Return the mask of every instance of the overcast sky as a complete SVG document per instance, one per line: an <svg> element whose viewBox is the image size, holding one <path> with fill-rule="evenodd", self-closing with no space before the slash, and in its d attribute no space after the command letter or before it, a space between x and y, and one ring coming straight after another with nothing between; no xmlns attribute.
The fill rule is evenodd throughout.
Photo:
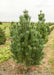
<svg viewBox="0 0 54 75"><path fill-rule="evenodd" d="M23 14L23 10L27 9L29 12L30 17L31 15L31 21L37 22L38 20L38 15L40 10L44 11L42 12L46 14L45 15L46 22L54 22L54 0L0 0L0 21L19 21L19 16Z"/></svg>

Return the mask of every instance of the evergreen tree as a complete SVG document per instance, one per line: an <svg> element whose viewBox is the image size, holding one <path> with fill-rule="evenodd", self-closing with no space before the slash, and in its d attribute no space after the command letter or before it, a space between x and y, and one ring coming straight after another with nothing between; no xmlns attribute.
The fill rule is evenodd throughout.
<svg viewBox="0 0 54 75"><path fill-rule="evenodd" d="M40 64L40 62L43 57L43 54L45 53L42 52L43 48L43 40L40 34L40 32L36 31L36 26L32 25L34 24L31 25L30 20L30 16L28 14L28 10L27 12L25 9L24 14L23 16L20 16L20 25L16 24L18 25L14 25L15 28L13 32L14 32L14 35L12 36L11 45L11 51L13 55L12 56L16 61L18 63L24 63L24 61L27 66L30 65L36 65Z"/></svg>
<svg viewBox="0 0 54 75"><path fill-rule="evenodd" d="M39 21L38 22L37 29L40 33L41 34L45 44L48 40L47 36L48 34L48 29L46 23L45 25L45 20L44 16L45 16L42 12L41 10L40 13L38 16Z"/></svg>

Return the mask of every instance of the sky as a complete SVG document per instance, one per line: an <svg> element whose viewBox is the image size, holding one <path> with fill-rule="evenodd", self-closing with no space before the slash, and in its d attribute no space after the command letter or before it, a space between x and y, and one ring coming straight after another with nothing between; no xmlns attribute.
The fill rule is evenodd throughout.
<svg viewBox="0 0 54 75"><path fill-rule="evenodd" d="M38 15L40 12L41 9L45 15L46 22L54 22L54 0L0 0L0 21L9 22L13 21L18 22L19 20L19 16L24 14L23 13L23 12L25 9L29 11L29 15L31 16L31 21L36 22L38 21Z"/></svg>

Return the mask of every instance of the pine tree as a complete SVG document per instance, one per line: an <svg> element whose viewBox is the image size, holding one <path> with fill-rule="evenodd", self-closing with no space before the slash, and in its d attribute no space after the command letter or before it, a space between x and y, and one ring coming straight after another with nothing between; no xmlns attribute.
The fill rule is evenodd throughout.
<svg viewBox="0 0 54 75"><path fill-rule="evenodd" d="M45 16L42 12L41 10L40 13L38 16L39 21L38 22L37 29L40 33L42 36L43 41L44 39L44 43L46 43L48 40L48 36L47 38L48 33L48 29L46 24L45 21L45 17L44 19Z"/></svg>
<svg viewBox="0 0 54 75"><path fill-rule="evenodd" d="M24 14L23 16L20 16L20 25L14 25L15 28L13 32L14 32L14 35L12 36L11 45L11 51L13 55L12 56L16 61L18 63L24 63L24 61L27 66L30 65L36 65L40 64L40 62L43 57L43 54L45 53L42 52L43 48L43 40L40 34L40 32L36 31L36 26L32 25L34 24L31 25L30 20L30 16L28 15L28 11L26 10L25 9Z"/></svg>

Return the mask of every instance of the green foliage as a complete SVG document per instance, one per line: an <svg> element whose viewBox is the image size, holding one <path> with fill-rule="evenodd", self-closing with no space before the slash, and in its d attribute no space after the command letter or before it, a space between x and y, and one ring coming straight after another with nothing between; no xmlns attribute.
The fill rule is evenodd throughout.
<svg viewBox="0 0 54 75"><path fill-rule="evenodd" d="M48 34L50 34L51 30L49 26L49 25L46 24L46 26Z"/></svg>
<svg viewBox="0 0 54 75"><path fill-rule="evenodd" d="M6 47L7 48L0 49L0 63L4 61L9 59L11 56L10 50Z"/></svg>
<svg viewBox="0 0 54 75"><path fill-rule="evenodd" d="M45 39L45 37L47 34L47 29L45 24L43 23L38 22L37 30L41 33L43 39L44 37Z"/></svg>
<svg viewBox="0 0 54 75"><path fill-rule="evenodd" d="M1 63L7 60L11 57L11 54L9 46L10 46L10 42L7 42L9 43L5 43L4 45L1 45L0 52L0 63Z"/></svg>
<svg viewBox="0 0 54 75"><path fill-rule="evenodd" d="M2 25L2 22L0 22L0 25Z"/></svg>
<svg viewBox="0 0 54 75"><path fill-rule="evenodd" d="M11 22L10 29L10 36L14 35L13 34L14 27L12 26L16 23L15 22Z"/></svg>
<svg viewBox="0 0 54 75"><path fill-rule="evenodd" d="M31 22L31 25L33 25L37 26L38 24L39 23Z"/></svg>
<svg viewBox="0 0 54 75"><path fill-rule="evenodd" d="M34 22L31 22L31 25L34 25Z"/></svg>
<svg viewBox="0 0 54 75"><path fill-rule="evenodd" d="M0 45L5 43L6 39L4 31L0 28Z"/></svg>
<svg viewBox="0 0 54 75"><path fill-rule="evenodd" d="M42 12L42 10L40 10L40 14L38 16L39 21L44 21L45 20L44 17L45 16Z"/></svg>
<svg viewBox="0 0 54 75"><path fill-rule="evenodd" d="M50 35L51 29L52 28L48 27L52 25L52 23L46 23L48 35L49 33Z"/></svg>
<svg viewBox="0 0 54 75"><path fill-rule="evenodd" d="M48 40L47 35L48 35L50 31L49 26L48 27L45 23L44 15L41 10L39 16L38 14L39 21L37 27L37 29L40 33L41 34L44 41L45 44Z"/></svg>
<svg viewBox="0 0 54 75"><path fill-rule="evenodd" d="M10 31L9 26L10 28L10 23L2 23L4 24L0 25L0 29L1 27L5 32L9 32Z"/></svg>
<svg viewBox="0 0 54 75"><path fill-rule="evenodd" d="M8 33L7 35L6 33L6 38L10 37L10 33Z"/></svg>
<svg viewBox="0 0 54 75"><path fill-rule="evenodd" d="M54 25L54 23L52 22L47 22L49 23L45 23L49 26L50 26Z"/></svg>
<svg viewBox="0 0 54 75"><path fill-rule="evenodd" d="M52 32L54 29L54 25L51 29Z"/></svg>
<svg viewBox="0 0 54 75"><path fill-rule="evenodd" d="M36 26L32 25L34 24L31 25L30 21L30 17L29 16L27 12L26 11L27 14L26 15L28 15L28 17L25 16L25 11L24 12L24 16L20 16L20 25L18 24L19 25L14 25L12 26L16 28L13 30L13 33L15 34L13 34L11 42L11 48L12 56L16 61L18 63L24 63L28 66L29 65L39 65L42 58L43 58L43 54L44 54L42 51L44 47L43 46L43 40L41 36L40 32L36 31Z"/></svg>
<svg viewBox="0 0 54 75"><path fill-rule="evenodd" d="M9 28L10 30L10 36L13 36L14 32L13 32L15 28L15 25L18 25L16 24L20 25L20 23L18 22L14 23L16 22L12 22L12 23Z"/></svg>
<svg viewBox="0 0 54 75"><path fill-rule="evenodd" d="M12 20L11 25L12 25L16 22L14 22Z"/></svg>
<svg viewBox="0 0 54 75"><path fill-rule="evenodd" d="M1 70L6 71L6 69L4 68Z"/></svg>

